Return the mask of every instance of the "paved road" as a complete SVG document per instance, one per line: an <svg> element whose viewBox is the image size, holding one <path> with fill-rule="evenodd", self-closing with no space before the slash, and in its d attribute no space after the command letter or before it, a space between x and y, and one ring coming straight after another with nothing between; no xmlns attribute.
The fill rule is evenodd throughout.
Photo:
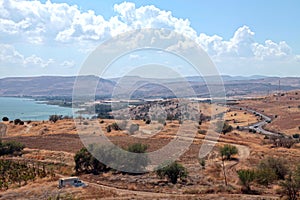
<svg viewBox="0 0 300 200"><path fill-rule="evenodd" d="M263 126L272 121L272 119L266 115L255 110L241 107L232 106L231 108L240 109L250 112L254 114L254 113L262 118L262 120L252 125L244 127L242 128L249 129L255 130L255 131L264 135L273 136L281 136L283 135L275 132L272 132L264 129Z"/></svg>

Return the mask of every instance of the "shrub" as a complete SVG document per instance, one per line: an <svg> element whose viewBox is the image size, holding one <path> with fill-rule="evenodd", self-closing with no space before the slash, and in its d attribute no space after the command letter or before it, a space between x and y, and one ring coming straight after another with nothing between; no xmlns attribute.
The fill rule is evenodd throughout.
<svg viewBox="0 0 300 200"><path fill-rule="evenodd" d="M239 170L237 171L239 179L243 187L242 190L245 193L249 193L251 190L250 186L252 182L253 182L255 178L255 174L254 170L249 170L250 169L246 170Z"/></svg>
<svg viewBox="0 0 300 200"><path fill-rule="evenodd" d="M294 173L295 178L300 185L300 165L299 163Z"/></svg>
<svg viewBox="0 0 300 200"><path fill-rule="evenodd" d="M300 134L296 133L298 134L293 134L293 138L298 139L300 138Z"/></svg>
<svg viewBox="0 0 300 200"><path fill-rule="evenodd" d="M15 126L16 125L20 124L21 120L19 119L15 119L14 122Z"/></svg>
<svg viewBox="0 0 300 200"><path fill-rule="evenodd" d="M15 141L10 141L6 142L0 142L0 156L5 155L19 154L20 155L22 151L25 147L23 144Z"/></svg>
<svg viewBox="0 0 300 200"><path fill-rule="evenodd" d="M121 129L117 123L115 122L111 124L111 128L117 131L117 130L121 130Z"/></svg>
<svg viewBox="0 0 300 200"><path fill-rule="evenodd" d="M272 169L268 168L264 168L262 169L258 169L255 173L255 179L257 183L262 185L267 186L273 182L275 179L276 181L277 176L275 172Z"/></svg>
<svg viewBox="0 0 300 200"><path fill-rule="evenodd" d="M75 165L75 169L76 173L81 173L83 172L88 173L93 172L91 173L97 174L102 171L104 171L108 169L106 165L102 163L92 156L90 152L85 147L78 151L74 157Z"/></svg>
<svg viewBox="0 0 300 200"><path fill-rule="evenodd" d="M127 163L130 167L131 168L135 169L139 171L143 170L148 164L149 162L148 158L146 154L144 154L146 151L148 147L149 146L139 143L134 143L136 144L129 145L127 149L130 152L140 154L140 155L132 155L127 159L131 158L133 160L128 160Z"/></svg>
<svg viewBox="0 0 300 200"><path fill-rule="evenodd" d="M198 133L204 135L208 132L205 130L198 130Z"/></svg>
<svg viewBox="0 0 300 200"><path fill-rule="evenodd" d="M24 125L24 121L20 121L19 124L20 125Z"/></svg>
<svg viewBox="0 0 300 200"><path fill-rule="evenodd" d="M276 179L280 179L283 180L288 172L288 170L286 166L285 165L283 160L278 158L268 157L260 162L258 168L262 170L268 169L274 172L276 176Z"/></svg>
<svg viewBox="0 0 300 200"><path fill-rule="evenodd" d="M187 170L180 164L175 161L175 162L172 163L165 166L166 167L160 167L157 171L156 169L156 174L161 178L167 177L171 183L176 184L178 180L178 179L183 180L187 177Z"/></svg>
<svg viewBox="0 0 300 200"><path fill-rule="evenodd" d="M145 153L148 147L149 146L139 143L135 143L133 144L128 146L127 150L130 152L137 153Z"/></svg>
<svg viewBox="0 0 300 200"><path fill-rule="evenodd" d="M8 117L4 117L3 116L2 121L9 121L9 118Z"/></svg>
<svg viewBox="0 0 300 200"><path fill-rule="evenodd" d="M143 153L147 150L147 146L140 144L134 144L127 147L128 151L122 150L118 147L106 145L92 144L87 148L83 148L77 152L74 158L75 163L75 167L76 173L92 173L96 174L107 171L111 169L117 169L120 171L128 172L129 171L142 172L148 164L149 162L148 158L146 154L139 154L139 152ZM100 161L95 158L101 158Z"/></svg>
<svg viewBox="0 0 300 200"><path fill-rule="evenodd" d="M220 132L224 134L225 134L232 131L233 129L233 127L226 122L223 123L223 121L217 121L216 124L216 132Z"/></svg>
<svg viewBox="0 0 300 200"><path fill-rule="evenodd" d="M219 149L221 156L227 160L230 160L232 156L233 155L238 154L238 149L234 146L227 144L224 145L224 146Z"/></svg>
<svg viewBox="0 0 300 200"><path fill-rule="evenodd" d="M151 122L150 118L149 120L148 118L145 122L145 124L150 124Z"/></svg>
<svg viewBox="0 0 300 200"><path fill-rule="evenodd" d="M137 131L139 130L139 125L137 124L131 124L129 130L130 133L132 134Z"/></svg>
<svg viewBox="0 0 300 200"><path fill-rule="evenodd" d="M297 200L299 189L300 191L300 183L291 176L293 175L289 175L286 179L285 181L280 182L281 189L280 193L288 197L289 200Z"/></svg>
<svg viewBox="0 0 300 200"><path fill-rule="evenodd" d="M200 158L199 163L203 170L204 169L205 169L206 162L205 159L201 159Z"/></svg>
<svg viewBox="0 0 300 200"><path fill-rule="evenodd" d="M108 125L106 128L106 129L108 133L111 132L111 125Z"/></svg>
<svg viewBox="0 0 300 200"><path fill-rule="evenodd" d="M49 121L53 122L54 123L55 123L59 120L61 120L63 116L61 115L50 115L49 117Z"/></svg>
<svg viewBox="0 0 300 200"><path fill-rule="evenodd" d="M287 138L281 137L282 138L277 137L273 137L272 139L271 137L271 140L274 146L277 147L291 148L295 143L295 140L291 138Z"/></svg>

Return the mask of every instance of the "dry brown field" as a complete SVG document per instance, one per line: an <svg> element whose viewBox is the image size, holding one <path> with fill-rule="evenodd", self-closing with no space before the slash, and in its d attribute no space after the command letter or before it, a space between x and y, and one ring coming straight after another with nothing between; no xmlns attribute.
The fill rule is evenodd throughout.
<svg viewBox="0 0 300 200"><path fill-rule="evenodd" d="M113 172L112 171L98 175L88 174L79 177L90 185L85 188L71 188L57 189L57 179L61 176L70 176L74 174L74 163L73 158L76 152L81 149L83 145L77 133L77 129L73 120L60 120L55 123L47 121L32 122L23 126L5 122L8 128L3 140L15 140L23 143L26 147L23 155L18 159L33 160L46 164L54 166L57 174L55 179L38 179L24 186L12 188L5 191L0 191L0 199L55 199L59 194L62 199L194 199L280 199L281 196L277 193L278 187L278 181L266 187L254 183L252 188L259 193L255 195L241 194L241 186L236 171L242 169L255 168L261 160L270 156L284 159L287 165L291 167L300 162L300 144L296 144L291 148L276 148L262 135L237 130L236 126L246 126L258 122L259 118L252 113L226 107L219 106L217 110L226 112L225 119L234 129L225 135L221 134L216 145L206 157L206 166L203 170L199 163L198 154L201 146L205 140L211 141L215 138L205 138L206 135L196 132L190 147L178 160L186 169L189 173L186 181L174 185L163 179L159 179L154 172L136 175ZM300 92L290 92L279 96L270 96L259 99L245 100L240 101L238 106L249 108L262 112L274 120L264 128L273 131L281 132L289 135L300 132ZM129 144L138 143L148 144L147 152L151 152L161 148L177 137L176 134L180 125L178 121L166 121L166 125L156 124L149 127L141 120L136 120L132 122L140 125L140 131L131 136L127 131L112 131L107 133L105 127L115 122L114 120L103 119L103 123L98 123L100 119L96 122L111 142L125 149ZM230 144L236 146L240 152L230 161L226 161L225 168L227 174L228 186L224 186L224 179L219 152L219 148L225 144ZM89 126L93 121L86 120L86 126L82 134L93 134L94 127ZM205 122L200 125L195 125L192 130L207 130L210 122ZM201 110L207 114L215 111L209 110L209 104L201 105Z"/></svg>

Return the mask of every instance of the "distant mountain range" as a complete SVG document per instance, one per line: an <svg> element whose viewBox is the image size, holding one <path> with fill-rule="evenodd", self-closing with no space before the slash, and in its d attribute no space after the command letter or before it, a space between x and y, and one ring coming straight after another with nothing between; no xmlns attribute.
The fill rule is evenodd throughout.
<svg viewBox="0 0 300 200"><path fill-rule="evenodd" d="M208 97L209 95L205 80L201 77L196 76L190 77L166 79L156 79L144 78L136 76L131 76L119 78L105 79L99 78L95 76L83 76L79 77L71 76L67 77L61 76L41 76L39 77L12 77L0 79L0 96L30 96L34 97L45 96L72 96L74 83L76 79L84 81L83 89L87 88L94 84L88 84L91 83L97 83L96 95L102 97L110 97L116 89L123 92L124 94L129 93L132 98L146 98L169 97L177 96L175 94L181 93L185 96L189 96L188 94L184 94L187 82L199 97ZM246 77L242 76L230 76L226 75L222 76L227 96L240 96L258 94L265 94L277 91L283 91L296 90L300 89L300 77L277 77L255 76ZM206 80L212 80L217 77L205 77Z"/></svg>

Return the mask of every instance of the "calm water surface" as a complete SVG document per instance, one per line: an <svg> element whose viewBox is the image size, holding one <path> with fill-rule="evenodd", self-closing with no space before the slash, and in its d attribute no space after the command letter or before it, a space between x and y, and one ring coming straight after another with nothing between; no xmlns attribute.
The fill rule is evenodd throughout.
<svg viewBox="0 0 300 200"><path fill-rule="evenodd" d="M4 97L0 97L0 122L4 116L6 116L11 120L18 118L22 120L47 120L49 119L49 115L55 115L53 114L62 115L66 115L71 116L73 115L72 110L72 108L61 107L54 105L49 105L40 103L42 102L37 102L31 99L21 98Z"/></svg>

